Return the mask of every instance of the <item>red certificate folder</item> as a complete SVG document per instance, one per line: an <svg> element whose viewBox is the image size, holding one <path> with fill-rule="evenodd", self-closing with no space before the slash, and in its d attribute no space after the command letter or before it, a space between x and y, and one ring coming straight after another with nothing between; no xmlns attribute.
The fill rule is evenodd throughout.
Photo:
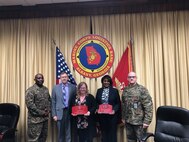
<svg viewBox="0 0 189 142"><path fill-rule="evenodd" d="M112 105L106 104L102 104L100 105L99 106L98 113L109 114L111 114L113 110L112 109Z"/></svg>
<svg viewBox="0 0 189 142"><path fill-rule="evenodd" d="M85 105L80 105L76 106L73 106L72 109L72 114L79 115L83 115L87 113L88 111L88 107Z"/></svg>

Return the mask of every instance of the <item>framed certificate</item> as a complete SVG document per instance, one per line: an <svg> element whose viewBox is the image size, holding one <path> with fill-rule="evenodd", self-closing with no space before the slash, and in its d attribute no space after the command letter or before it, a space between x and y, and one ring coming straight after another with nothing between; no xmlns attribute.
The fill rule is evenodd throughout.
<svg viewBox="0 0 189 142"><path fill-rule="evenodd" d="M112 111L112 105L106 104L102 104L100 105L99 106L98 113L108 114L112 113L113 109Z"/></svg>
<svg viewBox="0 0 189 142"><path fill-rule="evenodd" d="M83 115L87 113L88 111L88 107L85 105L80 105L76 106L73 106L72 109L72 114L79 115Z"/></svg>

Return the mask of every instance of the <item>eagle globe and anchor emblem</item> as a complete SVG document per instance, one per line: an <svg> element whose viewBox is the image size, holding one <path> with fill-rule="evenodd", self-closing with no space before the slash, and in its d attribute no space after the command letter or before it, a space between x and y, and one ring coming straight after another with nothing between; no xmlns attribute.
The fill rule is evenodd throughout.
<svg viewBox="0 0 189 142"><path fill-rule="evenodd" d="M79 39L75 44L72 50L71 59L72 59L72 63L76 71L80 74L85 77L91 78L95 78L99 77L103 75L109 71L113 64L114 58L114 52L113 48L111 44L108 40L101 36L100 35L90 34L91 35L87 35Z"/></svg>

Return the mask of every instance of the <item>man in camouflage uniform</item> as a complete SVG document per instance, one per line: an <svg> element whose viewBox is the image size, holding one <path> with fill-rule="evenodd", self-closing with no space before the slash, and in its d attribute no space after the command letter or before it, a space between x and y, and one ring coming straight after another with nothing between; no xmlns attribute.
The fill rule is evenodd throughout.
<svg viewBox="0 0 189 142"><path fill-rule="evenodd" d="M44 79L43 75L38 73L38 74L35 75L35 84L31 87L26 90L25 102L28 109L28 142L46 142L48 129L48 120L51 107L51 99L49 93L49 91L47 87L43 86L44 80Z"/></svg>
<svg viewBox="0 0 189 142"><path fill-rule="evenodd" d="M147 89L141 85L140 85L136 82L137 80L136 75L134 72L130 72L128 75L128 77L129 85L124 88L122 98L122 119L125 124L126 128L127 140L127 142L141 142L141 139L152 120L153 110L153 106L152 99Z"/></svg>

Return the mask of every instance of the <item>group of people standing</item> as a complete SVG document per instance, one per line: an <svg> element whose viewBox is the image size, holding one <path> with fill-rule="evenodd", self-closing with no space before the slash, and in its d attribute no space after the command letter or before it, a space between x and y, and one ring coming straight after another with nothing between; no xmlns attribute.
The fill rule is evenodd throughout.
<svg viewBox="0 0 189 142"><path fill-rule="evenodd" d="M136 82L137 80L136 74L134 72L130 72L127 78L129 82L129 86L124 88L121 102L119 93L117 89L113 87L113 83L111 77L108 75L103 76L101 80L102 87L97 90L95 97L88 92L88 86L85 82L81 82L76 86L68 82L69 79L67 74L64 71L60 76L61 83L53 87L51 97L48 90L43 84L44 80L43 74L35 74L35 84L31 87L27 89L26 94L26 105L28 109L28 142L45 142L47 138L48 124L48 120L50 112L53 119L57 124L58 132L58 142L92 142L97 133L97 129L96 125L99 125L101 134L101 142L117 142L117 125L122 118L122 122L125 123L126 128L127 140L129 142L140 142L142 137L150 123L151 123L153 107L152 100L147 89L141 85ZM88 109L86 113L82 115L79 115L72 113L72 106L80 106L82 105L87 106ZM112 106L112 110L109 114L98 111L100 105L107 104Z"/></svg>

